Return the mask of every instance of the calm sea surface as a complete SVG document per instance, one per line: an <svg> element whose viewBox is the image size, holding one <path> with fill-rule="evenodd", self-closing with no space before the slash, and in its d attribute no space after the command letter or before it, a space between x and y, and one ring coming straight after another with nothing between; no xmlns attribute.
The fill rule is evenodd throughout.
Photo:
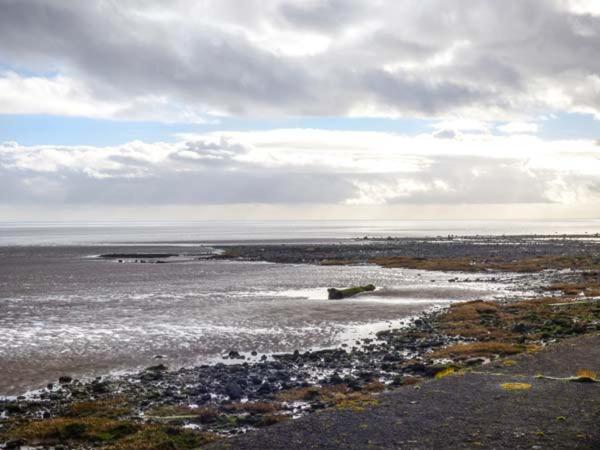
<svg viewBox="0 0 600 450"><path fill-rule="evenodd" d="M168 264L123 264L94 257L103 252L161 252L209 255L213 250L209 241L320 240L333 240L360 236L474 234L522 233L594 233L600 231L600 222L520 223L511 228L507 223L423 222L197 222L193 223L77 224L0 224L0 395L14 395L43 385L64 374L82 377L136 369L156 363L157 354L172 367L217 361L231 349L261 354L335 346L399 323L411 315L455 300L512 296L525 294L514 290L515 274L505 274L495 283L483 276L482 281L457 285L449 282L450 274L374 267L330 267L208 260L191 258ZM326 287L374 283L379 291L359 298L336 302L326 300Z"/></svg>
<svg viewBox="0 0 600 450"><path fill-rule="evenodd" d="M158 242L215 241L337 239L367 236L391 236L408 237L431 236L454 234L458 235L539 234L569 234L600 233L600 220L544 221L448 221L346 220L342 221L239 221L149 222L96 222L82 223L0 222L0 245L82 244Z"/></svg>

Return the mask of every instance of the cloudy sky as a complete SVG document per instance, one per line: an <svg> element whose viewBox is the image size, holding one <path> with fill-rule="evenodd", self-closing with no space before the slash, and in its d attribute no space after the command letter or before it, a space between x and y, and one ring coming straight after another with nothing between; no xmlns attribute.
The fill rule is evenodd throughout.
<svg viewBox="0 0 600 450"><path fill-rule="evenodd" d="M587 218L600 216L600 0L301 0L85 0L0 0L0 219L109 218L271 218Z"/></svg>

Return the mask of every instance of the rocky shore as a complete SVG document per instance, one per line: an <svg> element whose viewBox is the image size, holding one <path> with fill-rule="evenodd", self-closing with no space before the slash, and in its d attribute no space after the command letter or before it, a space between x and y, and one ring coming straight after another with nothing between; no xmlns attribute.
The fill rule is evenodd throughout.
<svg viewBox="0 0 600 450"><path fill-rule="evenodd" d="M490 263L507 263L538 258L553 258L567 256L571 258L592 257L600 257L600 237L589 235L544 236L534 235L521 236L454 236L430 238L394 238L378 239L365 237L360 239L340 241L336 243L320 244L262 244L230 245L214 246L222 253L214 258L232 259L237 258L255 261L265 261L279 263L339 264L362 264L376 262L384 258L391 259L396 258L464 261L478 261ZM458 265L455 270L465 270L464 266ZM453 269L450 267L439 270Z"/></svg>
<svg viewBox="0 0 600 450"><path fill-rule="evenodd" d="M255 356L259 362L250 362L234 348L226 355L228 363L171 370L157 358L157 364L138 373L114 377L101 377L91 381L73 380L67 375L41 390L16 398L0 400L0 447L64 445L69 448L147 448L144 443L152 442L159 448L194 448L223 438L327 409L359 411L378 405L381 392L407 385L418 385L427 379L438 378L493 363L512 364L512 355L535 352L563 339L600 331L600 274L595 256L600 247L594 240L511 238L490 239L441 239L424 242L415 240L388 240L342 246L328 245L313 247L298 245L225 247L224 258L242 258L293 263L303 262L320 263L336 259L345 263L364 263L378 257L460 260L465 257L492 264L502 262L524 267L523 260L544 258L545 263L558 265L547 272L547 284L535 299L500 302L479 301L455 304L444 310L433 311L414 318L403 328L386 330L348 346L316 351L296 351L289 354ZM564 271L566 261L577 266L575 271Z"/></svg>

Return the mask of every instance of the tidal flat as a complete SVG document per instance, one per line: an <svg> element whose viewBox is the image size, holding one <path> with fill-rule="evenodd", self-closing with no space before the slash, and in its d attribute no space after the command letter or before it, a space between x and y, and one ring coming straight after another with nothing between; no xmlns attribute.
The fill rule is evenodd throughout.
<svg viewBox="0 0 600 450"><path fill-rule="evenodd" d="M379 270L420 270L445 277L446 286L468 286L488 278L521 285L508 290L516 295L451 302L407 316L400 327L389 327L327 348L252 355L231 347L220 363L170 368L168 359L158 358L146 369L117 376L105 375L81 381L66 373L43 388L1 401L0 439L6 447L64 445L75 447L142 448L147 439L164 442L172 448L193 448L324 410L359 411L378 407L384 393L493 365L510 367L519 354L533 354L562 340L600 332L600 305L598 301L600 246L596 238L587 236L551 238L533 236L522 237L373 240L363 239L346 243L298 245L222 246L216 261L264 261L296 267L301 264L326 270L334 259L348 265L378 266L377 257L396 262ZM350 314L371 296L386 301L394 296L394 288L382 295L378 290L358 295L355 299L331 300ZM424 290L432 281L421 275ZM406 268L406 259L421 266ZM472 270L460 269L467 259ZM588 376L595 381L597 375L592 371ZM449 268L455 260L456 270Z"/></svg>

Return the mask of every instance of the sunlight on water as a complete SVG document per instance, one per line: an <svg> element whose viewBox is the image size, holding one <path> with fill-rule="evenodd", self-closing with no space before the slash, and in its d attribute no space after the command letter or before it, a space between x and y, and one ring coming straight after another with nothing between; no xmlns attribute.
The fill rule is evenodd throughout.
<svg viewBox="0 0 600 450"><path fill-rule="evenodd" d="M99 253L97 247L17 247L1 249L0 296L0 393L15 392L43 383L65 373L83 376L155 365L155 356L160 354L171 367L214 361L232 349L242 352L256 351L260 354L332 346L381 329L426 309L458 300L523 295L508 289L515 274L505 274L493 281L489 275L477 275L480 281L460 284L451 283L449 274L364 266L321 266L222 261L192 260L170 264L125 264L87 257ZM375 292L340 301L327 300L327 289L368 283L378 286Z"/></svg>

